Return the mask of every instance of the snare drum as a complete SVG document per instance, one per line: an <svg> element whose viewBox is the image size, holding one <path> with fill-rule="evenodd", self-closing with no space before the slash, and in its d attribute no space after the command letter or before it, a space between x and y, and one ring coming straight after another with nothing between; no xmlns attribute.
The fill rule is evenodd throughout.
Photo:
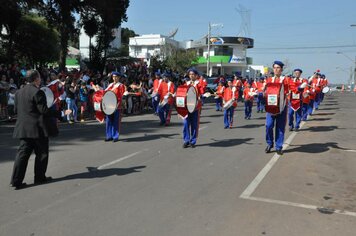
<svg viewBox="0 0 356 236"><path fill-rule="evenodd" d="M267 83L266 86L266 103L265 108L266 112L268 112L274 115L276 115L282 113L285 107L284 87L283 83Z"/></svg>
<svg viewBox="0 0 356 236"><path fill-rule="evenodd" d="M194 86L188 85L182 85L177 88L176 97L176 109L178 114L185 118L187 117L188 113L192 113L196 110L198 103L198 97L197 92Z"/></svg>
<svg viewBox="0 0 356 236"><path fill-rule="evenodd" d="M41 87L43 88L39 88L45 93L47 105L48 108L52 107L52 106L54 102L54 95L50 88L46 87Z"/></svg>
<svg viewBox="0 0 356 236"><path fill-rule="evenodd" d="M322 93L326 94L327 93L331 90L330 89L328 86L326 86L322 89Z"/></svg>
<svg viewBox="0 0 356 236"><path fill-rule="evenodd" d="M112 91L109 90L105 92L102 98L101 105L102 110L104 114L109 115L111 115L117 110L118 106L118 100L116 94Z"/></svg>

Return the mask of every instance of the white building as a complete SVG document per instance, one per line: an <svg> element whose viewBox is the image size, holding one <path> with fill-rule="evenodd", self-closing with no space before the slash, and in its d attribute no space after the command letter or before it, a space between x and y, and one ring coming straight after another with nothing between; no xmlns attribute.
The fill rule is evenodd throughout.
<svg viewBox="0 0 356 236"><path fill-rule="evenodd" d="M240 37L210 37L210 49L208 53L208 48L207 37L199 40L193 40L181 42L178 42L166 36L158 34L150 34L130 38L129 47L129 54L131 57L143 59L149 63L150 56L158 55L164 57L170 54L173 48L192 49L197 50L198 62L195 66L198 70L210 75L217 74L225 74L223 73L231 74L238 71L245 75L249 65L252 64L252 58L247 57L247 49L253 47L254 40L250 38Z"/></svg>
<svg viewBox="0 0 356 236"><path fill-rule="evenodd" d="M79 43L79 47L81 58L81 60L84 60L89 59L89 50L90 52L89 45L90 41L93 46L97 45L96 44L97 37L95 36L90 39L88 35L85 32L83 26L80 31ZM117 27L119 28L113 30L112 33L113 33L114 39L110 44L111 48L117 48L117 49L121 47L121 26Z"/></svg>
<svg viewBox="0 0 356 236"><path fill-rule="evenodd" d="M178 48L180 43L166 36L158 34L149 34L145 35L133 37L129 38L129 56L141 59L147 62L149 66L150 58L153 56L158 56L162 59L172 53L172 48Z"/></svg>

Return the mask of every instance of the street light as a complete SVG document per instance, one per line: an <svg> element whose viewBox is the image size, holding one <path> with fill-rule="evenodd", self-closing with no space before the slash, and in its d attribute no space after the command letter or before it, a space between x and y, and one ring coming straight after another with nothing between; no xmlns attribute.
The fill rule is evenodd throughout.
<svg viewBox="0 0 356 236"><path fill-rule="evenodd" d="M356 55L354 61L353 59L342 52L337 52L335 53L340 54L342 55L348 59L353 62L354 66L353 72L354 82L352 83L356 84ZM350 75L350 82L352 79L352 72Z"/></svg>
<svg viewBox="0 0 356 236"><path fill-rule="evenodd" d="M223 24L211 24L209 21L208 28L208 37L207 35L208 39L207 46L208 46L207 53L207 76L210 76L210 49L210 45L211 29L213 27L221 27L219 26L223 27Z"/></svg>

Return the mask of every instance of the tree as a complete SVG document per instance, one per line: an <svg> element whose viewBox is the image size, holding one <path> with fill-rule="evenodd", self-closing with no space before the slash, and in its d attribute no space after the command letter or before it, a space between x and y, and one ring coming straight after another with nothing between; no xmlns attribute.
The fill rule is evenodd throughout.
<svg viewBox="0 0 356 236"><path fill-rule="evenodd" d="M77 34L78 29L74 26L76 21L73 13L80 12L83 3L79 0L41 0L39 9L42 15L45 16L51 27L55 27L58 31L60 36L60 55L59 66L62 70L65 68L66 62L68 43L70 38L74 38L75 35L79 35Z"/></svg>
<svg viewBox="0 0 356 236"><path fill-rule="evenodd" d="M24 15L20 20L20 22L14 35L14 49L19 59L23 58L27 61L32 65L38 64L43 65L47 63L54 62L58 61L59 55L59 37L58 32L51 28L49 28L47 21L42 17L34 15Z"/></svg>
<svg viewBox="0 0 356 236"><path fill-rule="evenodd" d="M195 50L194 50L172 49L172 54L167 57L166 62L167 66L172 69L179 72L179 73L183 73L190 67L195 63L197 62L198 58Z"/></svg>

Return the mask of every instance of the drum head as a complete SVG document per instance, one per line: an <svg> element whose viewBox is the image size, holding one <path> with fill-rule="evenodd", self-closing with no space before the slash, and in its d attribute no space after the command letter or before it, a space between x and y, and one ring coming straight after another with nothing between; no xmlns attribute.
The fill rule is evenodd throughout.
<svg viewBox="0 0 356 236"><path fill-rule="evenodd" d="M283 112L285 105L285 101L284 90L284 86L282 83L280 91L280 100L279 104L280 112L281 113Z"/></svg>
<svg viewBox="0 0 356 236"><path fill-rule="evenodd" d="M54 100L54 96L52 91L47 87L42 87L41 90L44 91L45 95L46 95L47 107L50 108L53 104Z"/></svg>
<svg viewBox="0 0 356 236"><path fill-rule="evenodd" d="M111 91L107 91L104 95L102 99L102 108L103 112L107 115L111 115L112 114L116 111L118 104L117 98L115 93Z"/></svg>
<svg viewBox="0 0 356 236"><path fill-rule="evenodd" d="M187 92L187 109L189 113L193 113L195 111L197 104L197 94L196 89L193 86L189 87L189 88Z"/></svg>
<svg viewBox="0 0 356 236"><path fill-rule="evenodd" d="M331 89L327 86L325 86L322 90L323 93L328 93L330 90Z"/></svg>

